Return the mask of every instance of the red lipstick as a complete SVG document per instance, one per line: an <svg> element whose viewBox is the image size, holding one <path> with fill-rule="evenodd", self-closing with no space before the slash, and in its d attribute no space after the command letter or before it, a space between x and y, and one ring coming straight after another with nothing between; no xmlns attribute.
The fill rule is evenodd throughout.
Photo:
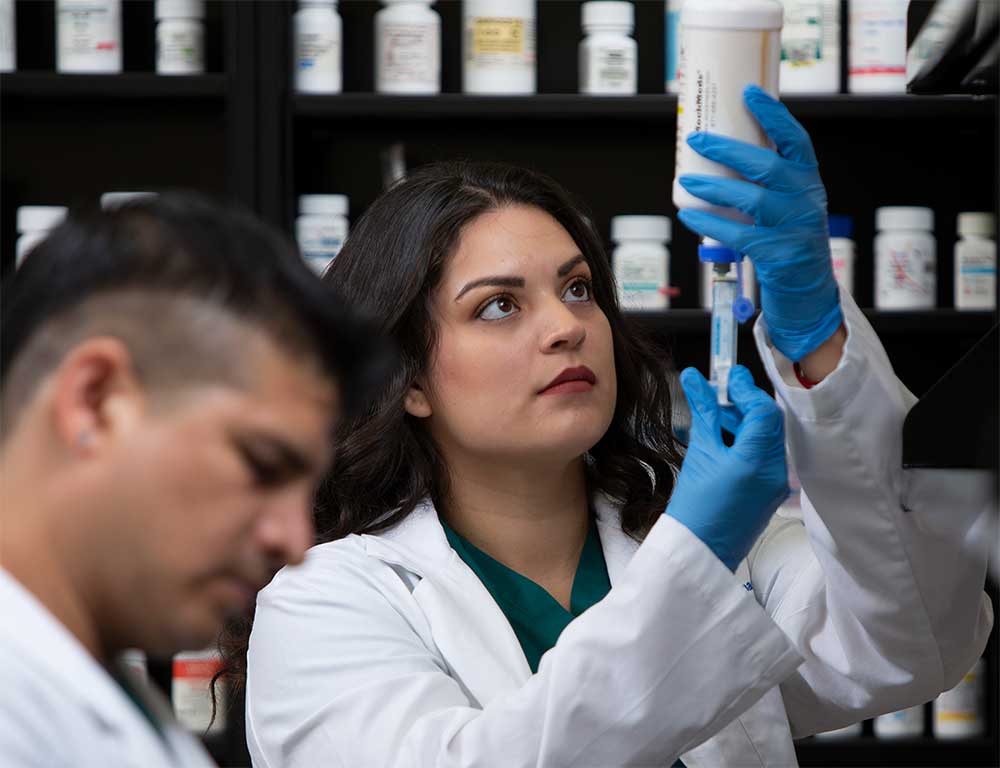
<svg viewBox="0 0 1000 768"><path fill-rule="evenodd" d="M592 390L596 382L596 375L586 366L566 368L538 393L541 394L563 394L585 392Z"/></svg>

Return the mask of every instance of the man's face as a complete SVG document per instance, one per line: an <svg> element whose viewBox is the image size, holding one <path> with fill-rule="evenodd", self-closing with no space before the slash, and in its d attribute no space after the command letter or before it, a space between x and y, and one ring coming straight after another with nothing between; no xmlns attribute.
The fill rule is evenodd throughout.
<svg viewBox="0 0 1000 768"><path fill-rule="evenodd" d="M226 615L245 611L252 604L257 592L283 564L300 562L313 541L312 496L330 461L330 435L336 408L336 387L319 376L312 365L291 358L259 334L254 335L244 355L247 385L196 384L158 405L155 397L108 456L107 500L102 528L118 532L108 543L103 592L109 601L99 613L118 625L106 639L110 644L125 643L168 654L180 649L205 647L215 639Z"/></svg>

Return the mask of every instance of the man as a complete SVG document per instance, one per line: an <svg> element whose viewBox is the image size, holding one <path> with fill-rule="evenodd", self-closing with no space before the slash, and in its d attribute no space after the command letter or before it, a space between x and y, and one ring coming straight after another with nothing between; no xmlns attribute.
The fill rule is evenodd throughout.
<svg viewBox="0 0 1000 768"><path fill-rule="evenodd" d="M195 197L164 197L88 218L72 218L34 249L14 278L3 309L0 468L0 765L17 766L191 766L209 763L203 749L167 716L162 701L127 676L117 657L127 647L162 655L212 644L226 617L246 609L279 567L300 561L313 540L310 510L313 490L332 458L331 431L338 416L360 404L359 396L383 367L384 354L349 318L283 239L244 214L217 208Z"/></svg>

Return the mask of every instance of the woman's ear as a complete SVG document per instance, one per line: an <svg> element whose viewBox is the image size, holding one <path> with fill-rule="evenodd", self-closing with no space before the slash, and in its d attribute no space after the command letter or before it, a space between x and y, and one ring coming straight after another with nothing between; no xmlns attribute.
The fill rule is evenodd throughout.
<svg viewBox="0 0 1000 768"><path fill-rule="evenodd" d="M405 396L404 405L406 411L411 415L418 418L426 418L432 415L432 408L428 399L424 391L418 382L414 381L409 388Z"/></svg>

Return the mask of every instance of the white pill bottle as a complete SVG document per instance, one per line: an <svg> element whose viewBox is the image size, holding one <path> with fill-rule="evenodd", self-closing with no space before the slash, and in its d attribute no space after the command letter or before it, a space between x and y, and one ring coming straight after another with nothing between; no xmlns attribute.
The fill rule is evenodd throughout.
<svg viewBox="0 0 1000 768"><path fill-rule="evenodd" d="M891 206L876 209L875 268L875 305L876 309L901 310L930 309L936 307L936 241L934 235L934 213L930 208Z"/></svg>
<svg viewBox="0 0 1000 768"><path fill-rule="evenodd" d="M778 93L781 50L782 4L776 0L685 0L681 14L678 112L676 146L676 171L673 189L673 202L678 209L689 208L713 211L734 219L741 216L731 209L717 209L684 190L676 178L689 172L736 178L737 173L696 153L686 142L687 136L694 131L709 131L763 147L770 146L770 142L744 103L743 92L747 85L756 84L777 98Z"/></svg>
<svg viewBox="0 0 1000 768"><path fill-rule="evenodd" d="M200 74L205 72L204 23L205 11L204 0L156 0L155 13L158 22L156 29L156 70L158 74Z"/></svg>
<svg viewBox="0 0 1000 768"><path fill-rule="evenodd" d="M534 94L536 90L536 15L535 0L463 0L463 91L468 94Z"/></svg>
<svg viewBox="0 0 1000 768"><path fill-rule="evenodd" d="M966 212L959 214L957 224L959 240L955 247L954 257L954 303L956 308L962 310L994 310L996 306L996 283L997 257L995 237L995 217L989 213Z"/></svg>
<svg viewBox="0 0 1000 768"><path fill-rule="evenodd" d="M56 70L62 73L120 73L122 69L122 35L121 0L57 0L56 9L57 21Z"/></svg>
<svg viewBox="0 0 1000 768"><path fill-rule="evenodd" d="M626 311L655 311L669 309L669 251L667 246L671 239L671 220L664 216L625 215L611 218L611 238L616 244L612 260L621 308Z"/></svg>
<svg viewBox="0 0 1000 768"><path fill-rule="evenodd" d="M385 7L375 15L375 87L377 92L395 94L437 94L441 90L441 24L439 15L430 7L432 0L380 0Z"/></svg>
<svg viewBox="0 0 1000 768"><path fill-rule="evenodd" d="M337 10L337 0L299 0L299 9L293 16L294 60L294 84L296 92L316 94L336 94L342 91L342 22Z"/></svg>
<svg viewBox="0 0 1000 768"><path fill-rule="evenodd" d="M582 5L582 25L586 35L579 47L579 89L581 94L598 95L633 95L637 93L637 43L631 36L634 28L634 8L632 3L618 0L593 0Z"/></svg>
<svg viewBox="0 0 1000 768"><path fill-rule="evenodd" d="M782 35L781 90L783 94L802 93L839 93L841 74L840 15L841 5L840 0L782 0L785 11Z"/></svg>

